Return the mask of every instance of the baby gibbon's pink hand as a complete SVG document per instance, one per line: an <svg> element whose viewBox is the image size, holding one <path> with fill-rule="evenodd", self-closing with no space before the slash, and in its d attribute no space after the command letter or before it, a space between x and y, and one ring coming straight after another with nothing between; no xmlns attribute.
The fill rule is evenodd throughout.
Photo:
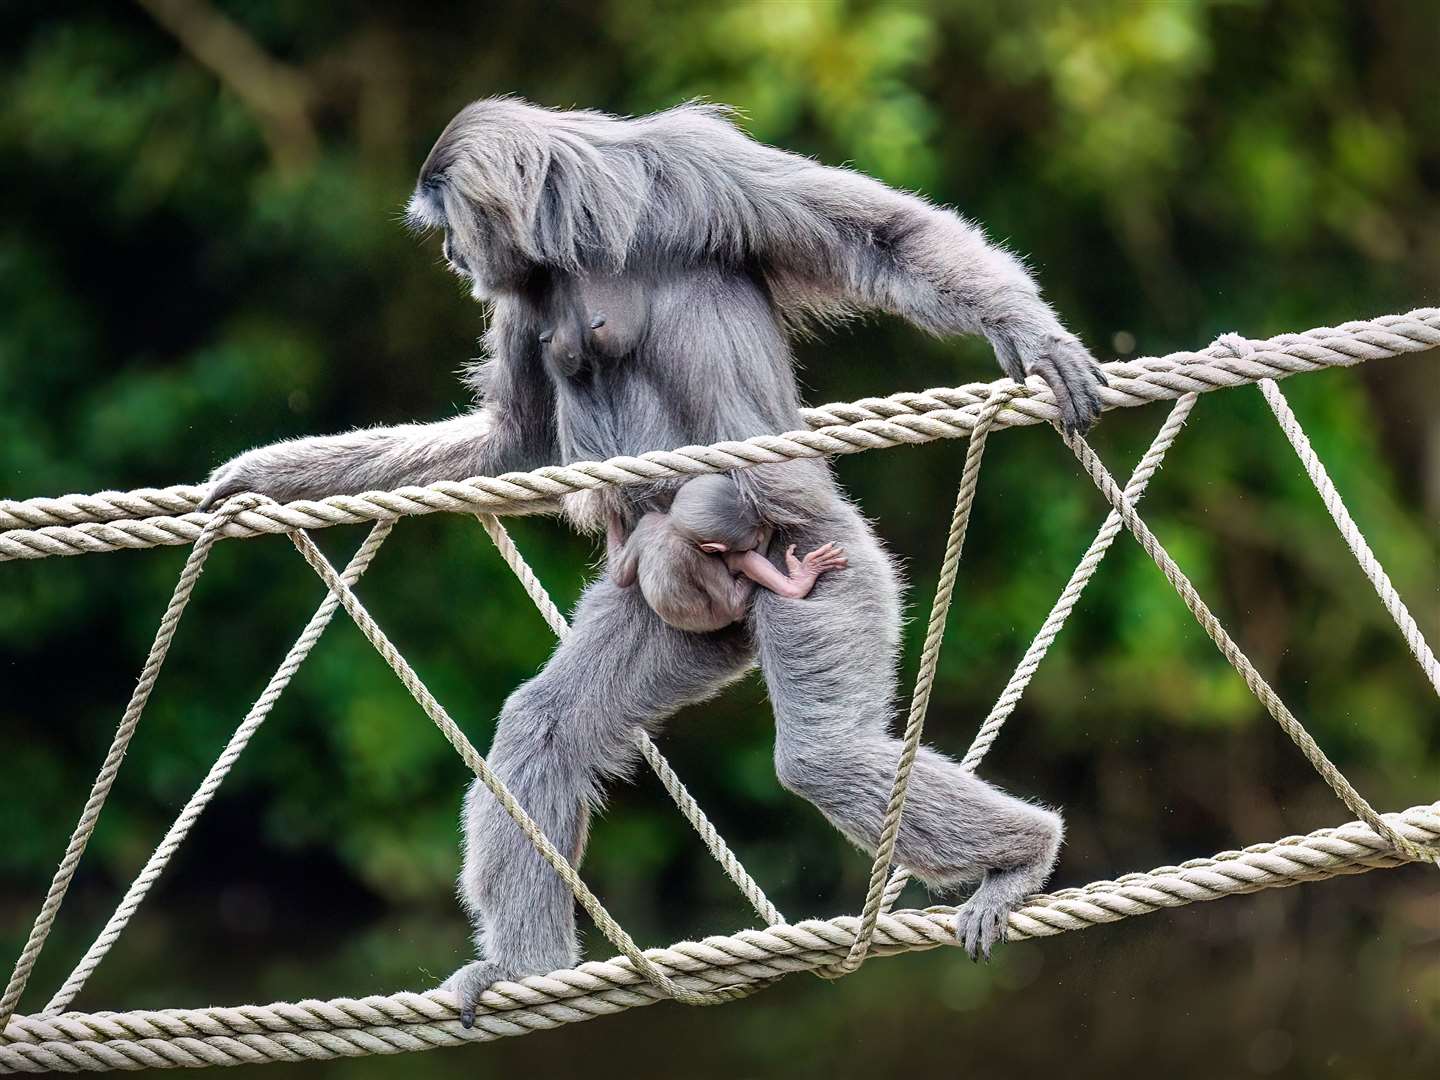
<svg viewBox="0 0 1440 1080"><path fill-rule="evenodd" d="M840 545L833 543L828 543L798 559L794 555L794 544L787 548L786 555L787 569L792 576L815 577L832 570L845 569L849 564Z"/></svg>

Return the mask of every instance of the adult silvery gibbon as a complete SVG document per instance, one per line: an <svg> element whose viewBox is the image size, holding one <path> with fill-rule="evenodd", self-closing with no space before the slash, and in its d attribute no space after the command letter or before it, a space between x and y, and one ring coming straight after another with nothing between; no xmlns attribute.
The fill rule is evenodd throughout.
<svg viewBox="0 0 1440 1080"><path fill-rule="evenodd" d="M444 257L490 312L483 359L471 371L476 407L451 419L281 442L244 453L214 471L206 502L252 491L283 501L457 479L803 428L789 340L797 325L865 309L892 313L936 335L984 334L1010 378L1040 377L1053 393L1065 428L1084 431L1099 414L1104 376L1086 349L1060 322L1021 263L958 214L859 174L755 142L736 127L726 108L694 103L640 118L542 108L511 97L473 102L446 127L423 166L407 214L414 227L442 232ZM849 567L825 575L803 601L759 589L744 621L709 634L668 627L635 591L600 575L577 603L571 631L539 673L504 704L488 760L559 850L578 859L604 786L633 767L635 727L653 730L683 705L705 699L758 663L774 709L776 774L865 852L874 852L900 747L892 732L902 596L895 564L821 461L801 461L735 472L752 512L772 532L767 557L833 542L844 548ZM1057 813L999 790L927 747L916 760L896 858L933 888L979 883L957 918L959 942L975 957L1004 937L1008 912L1049 877L1063 833ZM474 923L478 957L448 979L468 1022L478 995L489 983L570 966L578 959L572 895L478 782L465 798L462 898ZM679 481L568 497L564 512L578 528L596 531L667 507Z"/></svg>

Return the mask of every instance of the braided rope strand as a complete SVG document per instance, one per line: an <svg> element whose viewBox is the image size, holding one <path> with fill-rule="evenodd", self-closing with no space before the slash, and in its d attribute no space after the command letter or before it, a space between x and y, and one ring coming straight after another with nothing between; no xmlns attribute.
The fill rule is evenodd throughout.
<svg viewBox="0 0 1440 1080"><path fill-rule="evenodd" d="M1012 399L1014 390L1002 388L985 406L969 442L929 620L906 727L876 851L859 929L849 952L831 974L838 976L852 973L861 965L869 948L887 891L886 886L893 859L913 765L919 750L945 634L946 623L975 496L987 437L996 418Z"/></svg>
<svg viewBox="0 0 1440 1080"><path fill-rule="evenodd" d="M444 991L201 1009L87 1013L13 1018L0 1045L0 1073L125 1070L326 1059L409 1052L526 1034L652 1004L665 998L623 957L491 986L482 996L473 1029L461 1028L455 996ZM1010 915L1010 940L1047 937L1206 901L1405 864L1408 860L1361 821L1329 829L1036 897ZM830 967L847 953L855 937L855 916L772 926L646 952L647 957L682 983L699 989ZM954 907L901 911L879 919L872 955L887 956L953 944ZM1401 835L1418 845L1440 843L1440 802L1385 817Z"/></svg>
<svg viewBox="0 0 1440 1080"><path fill-rule="evenodd" d="M1004 381L806 409L803 417L816 429L590 462L378 492L280 504L268 502L237 516L224 528L225 537L246 537L440 512L516 514L552 510L558 498L570 493L748 467L755 464L845 454L969 435L986 403ZM1253 342L1250 354L1240 358L1223 346L1104 366L1110 386L1100 392L1105 409L1128 407L1309 371L1430 349L1440 344L1440 308L1425 309ZM0 502L0 561L193 543L210 515L192 512L175 515L174 508L196 488L171 488L152 506L140 492ZM1054 422L1059 416L1048 388L1026 388L995 425L1001 427ZM134 513L143 507L159 512L146 518L115 518L114 512Z"/></svg>

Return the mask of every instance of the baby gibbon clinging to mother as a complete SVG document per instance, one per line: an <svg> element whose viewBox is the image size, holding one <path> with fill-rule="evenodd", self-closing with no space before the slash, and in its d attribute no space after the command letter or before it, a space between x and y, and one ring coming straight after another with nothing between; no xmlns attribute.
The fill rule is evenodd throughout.
<svg viewBox="0 0 1440 1080"><path fill-rule="evenodd" d="M618 517L611 517L608 536L612 579L623 588L638 584L647 603L667 624L681 630L699 633L715 631L745 618L756 584L784 597L805 598L820 575L849 565L840 546L830 542L798 559L791 544L785 555L788 574L780 572L762 553L769 543L772 531L757 519L731 476L711 474L692 478L677 491L669 511L645 513L627 540Z"/></svg>

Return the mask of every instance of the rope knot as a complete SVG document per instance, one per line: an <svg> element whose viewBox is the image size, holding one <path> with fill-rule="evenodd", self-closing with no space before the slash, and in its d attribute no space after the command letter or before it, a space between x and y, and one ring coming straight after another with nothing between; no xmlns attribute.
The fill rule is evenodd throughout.
<svg viewBox="0 0 1440 1080"><path fill-rule="evenodd" d="M274 504L275 500L265 495L248 492L242 492L228 497L211 512L220 515L230 515L255 509L265 504Z"/></svg>
<svg viewBox="0 0 1440 1080"><path fill-rule="evenodd" d="M1248 358L1254 354L1256 350L1254 342L1235 332L1227 332L1217 337L1212 344L1209 351L1216 351L1228 353L1236 359L1243 360Z"/></svg>
<svg viewBox="0 0 1440 1080"><path fill-rule="evenodd" d="M987 385L985 399L986 403L998 400L1003 403L1019 398L1033 397L1038 392L1026 382L1017 381L1008 377L1003 377Z"/></svg>

